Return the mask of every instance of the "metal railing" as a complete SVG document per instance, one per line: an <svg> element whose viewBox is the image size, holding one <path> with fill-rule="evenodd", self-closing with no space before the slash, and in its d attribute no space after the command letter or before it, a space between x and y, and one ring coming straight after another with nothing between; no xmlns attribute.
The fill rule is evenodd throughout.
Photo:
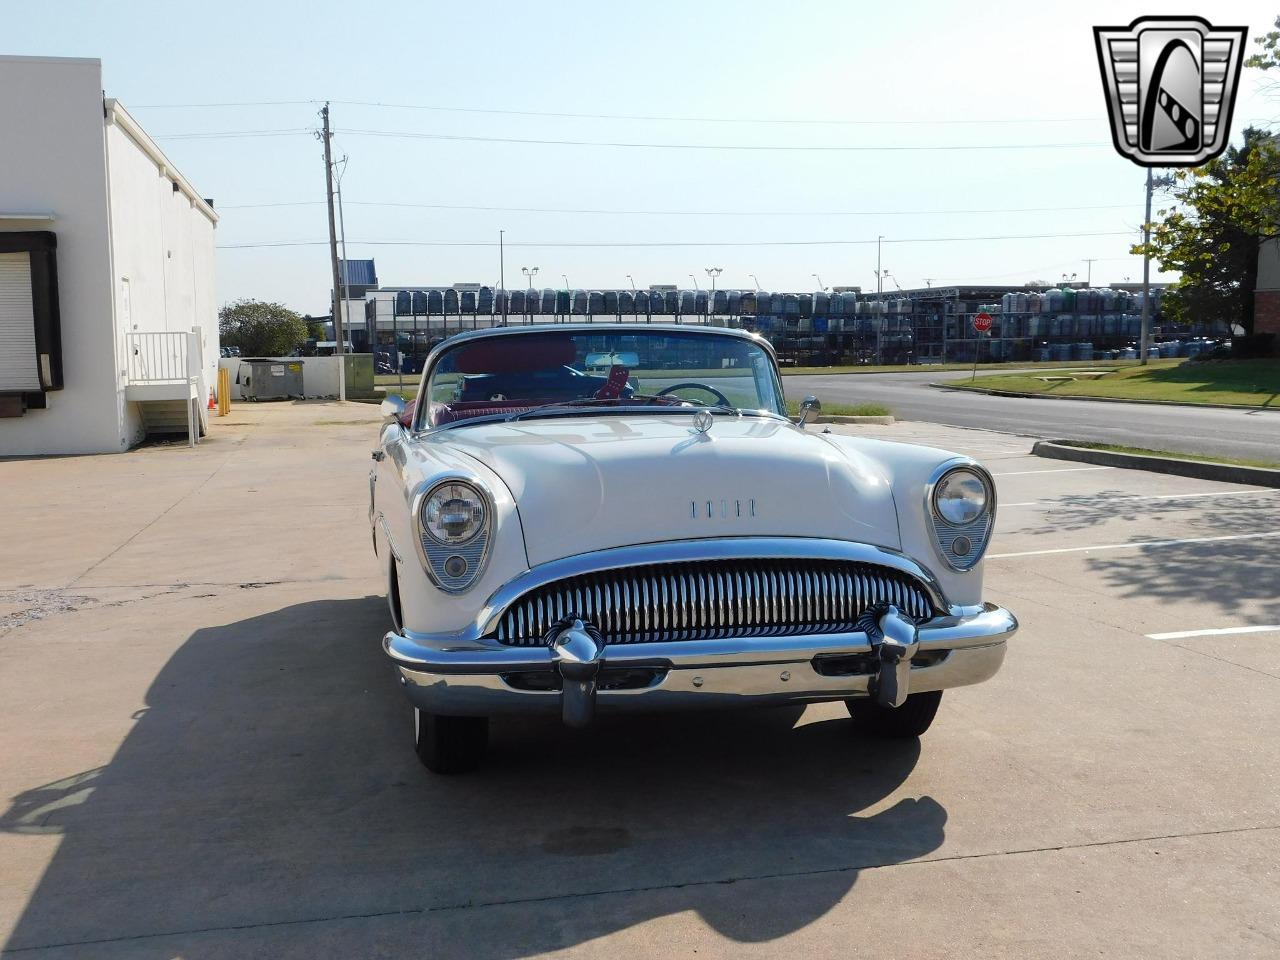
<svg viewBox="0 0 1280 960"><path fill-rule="evenodd" d="M176 383L187 382L198 376L199 370L193 364L196 353L193 333L180 331L159 331L155 332L133 332L125 334L128 354L127 374L129 383Z"/></svg>

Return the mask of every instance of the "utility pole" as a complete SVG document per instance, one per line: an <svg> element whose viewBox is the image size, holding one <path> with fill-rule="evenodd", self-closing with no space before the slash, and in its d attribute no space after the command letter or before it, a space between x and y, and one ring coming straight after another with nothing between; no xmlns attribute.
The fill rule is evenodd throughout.
<svg viewBox="0 0 1280 960"><path fill-rule="evenodd" d="M1144 248L1143 271L1143 300L1141 316L1140 354L1140 365L1148 365L1148 349L1150 334L1151 305L1150 278L1150 254L1149 250L1151 213L1153 189L1153 176L1152 167L1147 167L1145 194L1145 213L1143 227Z"/></svg>
<svg viewBox="0 0 1280 960"><path fill-rule="evenodd" d="M344 351L345 334L342 322L339 298L339 277L338 256L331 149L331 137L329 104L327 101L321 111L323 127L321 137L323 142L326 171L326 188L330 255L333 293L332 304L336 343L336 354L339 358L340 399L345 400L344 381L343 373L345 364Z"/></svg>
<svg viewBox="0 0 1280 960"><path fill-rule="evenodd" d="M337 198L339 231L341 247L341 270L342 290L341 305L344 312L344 323L341 329L345 330L345 319L349 314L350 307L349 300L349 264L345 242L345 223L341 190L342 178L340 175L337 179ZM339 361L339 400L345 402L346 398L345 379L345 359ZM345 174L346 156L343 160L343 174ZM416 354L416 339L413 347Z"/></svg>

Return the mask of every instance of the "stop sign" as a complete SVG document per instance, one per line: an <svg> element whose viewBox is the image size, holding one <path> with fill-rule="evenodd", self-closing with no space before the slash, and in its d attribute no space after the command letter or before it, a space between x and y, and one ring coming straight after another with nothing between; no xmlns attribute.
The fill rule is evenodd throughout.
<svg viewBox="0 0 1280 960"><path fill-rule="evenodd" d="M984 333L990 331L993 323L993 319L987 312L980 312L974 318L972 322L974 328L977 332Z"/></svg>

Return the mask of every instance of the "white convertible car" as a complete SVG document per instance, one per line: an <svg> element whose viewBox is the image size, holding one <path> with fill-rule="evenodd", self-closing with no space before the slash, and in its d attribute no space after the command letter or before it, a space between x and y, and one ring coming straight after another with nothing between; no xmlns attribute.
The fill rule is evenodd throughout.
<svg viewBox="0 0 1280 960"><path fill-rule="evenodd" d="M1009 612L982 600L981 560L993 527L997 495L989 473L971 459L930 448L828 433L812 427L820 405L808 397L796 423L787 418L776 360L768 342L745 331L697 326L611 323L503 327L456 336L428 357L415 405L390 396L370 483L370 522L395 628L382 641L413 707L415 747L424 765L440 774L471 769L483 758L492 714L553 713L574 727L589 724L597 713L843 701L858 724L879 735L917 737L931 724L944 689L985 681L998 670L1017 622Z"/></svg>

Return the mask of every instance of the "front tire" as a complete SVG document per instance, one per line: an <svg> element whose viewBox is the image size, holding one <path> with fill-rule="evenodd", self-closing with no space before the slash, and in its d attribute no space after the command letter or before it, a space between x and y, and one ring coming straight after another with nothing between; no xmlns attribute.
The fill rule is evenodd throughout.
<svg viewBox="0 0 1280 960"><path fill-rule="evenodd" d="M428 713L414 707L414 736L415 750L422 764L434 773L447 775L468 772L479 766L487 750L489 723L488 717L464 717L444 716Z"/></svg>
<svg viewBox="0 0 1280 960"><path fill-rule="evenodd" d="M896 709L881 705L871 698L847 699L845 703L850 715L860 730L877 737L895 739L915 738L924 734L932 724L942 698L942 691L932 691L913 694L909 694L904 704Z"/></svg>

